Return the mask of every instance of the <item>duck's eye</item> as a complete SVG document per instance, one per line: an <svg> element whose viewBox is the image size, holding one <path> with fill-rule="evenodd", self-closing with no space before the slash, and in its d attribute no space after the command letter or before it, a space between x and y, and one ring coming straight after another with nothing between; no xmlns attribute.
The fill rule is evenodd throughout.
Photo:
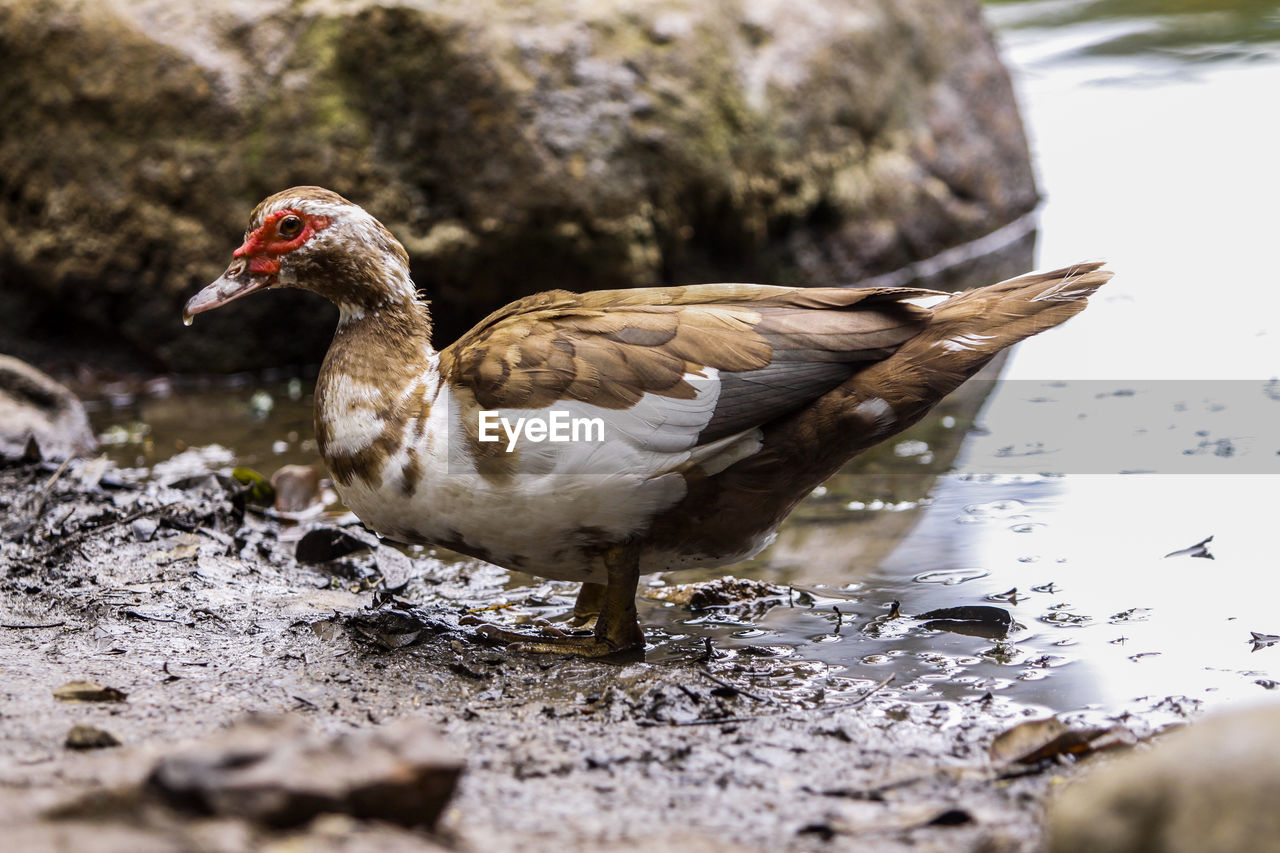
<svg viewBox="0 0 1280 853"><path fill-rule="evenodd" d="M293 214L289 214L281 218L277 225L278 234L285 239L293 239L300 235L304 227L304 223L301 217Z"/></svg>

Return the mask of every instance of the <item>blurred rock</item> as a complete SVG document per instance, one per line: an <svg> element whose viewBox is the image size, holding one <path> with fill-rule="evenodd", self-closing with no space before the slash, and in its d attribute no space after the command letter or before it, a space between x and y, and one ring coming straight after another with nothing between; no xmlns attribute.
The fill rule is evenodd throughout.
<svg viewBox="0 0 1280 853"><path fill-rule="evenodd" d="M326 563L365 550L375 550L380 546L377 536L362 527L343 529L323 527L311 529L298 540L295 551L295 556L300 562L311 563Z"/></svg>
<svg viewBox="0 0 1280 853"><path fill-rule="evenodd" d="M408 719L377 728L331 736L309 732L296 718L254 719L226 730L190 750L161 760L148 778L147 789L173 808L208 815L237 817L276 827L298 826L323 813L336 813L412 827L432 828L452 794L463 764L458 752L441 740L433 727L420 720Z"/></svg>
<svg viewBox="0 0 1280 853"><path fill-rule="evenodd" d="M127 694L123 691L113 687L103 686L94 682L85 680L77 680L65 683L52 691L53 696L60 701L73 702L122 702L127 700Z"/></svg>
<svg viewBox="0 0 1280 853"><path fill-rule="evenodd" d="M59 461L93 452L97 445L82 404L70 391L49 376L20 360L0 354L0 459L18 459L32 456Z"/></svg>
<svg viewBox="0 0 1280 853"><path fill-rule="evenodd" d="M0 7L0 120L0 330L28 341L86 346L91 332L170 369L209 371L319 360L332 331L332 308L307 294L277 292L256 307L217 312L200 335L183 335L178 318L183 300L223 270L254 205L268 193L302 182L329 185L380 217L411 250L416 280L429 292L442 342L514 296L551 287L581 289L716 280L826 283L856 281L990 231L1033 208L1036 198L1024 135L1009 84L975 0L809 0L802 4L763 0L711 5L687 0L408 2L387 9L372 1L296 3L289 0L119 0L11 0Z"/></svg>
<svg viewBox="0 0 1280 853"><path fill-rule="evenodd" d="M65 746L70 749L79 750L89 750L113 747L121 745L120 741L108 731L86 724L75 724L69 731L65 741Z"/></svg>
<svg viewBox="0 0 1280 853"><path fill-rule="evenodd" d="M275 492L274 508L277 512L293 514L303 513L321 501L321 481L320 474L315 467L308 465L284 465L272 474L270 482Z"/></svg>
<svg viewBox="0 0 1280 853"><path fill-rule="evenodd" d="M1074 782L1050 808L1050 853L1261 853L1280 850L1280 757L1273 745L1280 741L1280 707L1272 706L1249 711L1224 714L1197 722L1157 743L1152 749L1102 766Z"/></svg>

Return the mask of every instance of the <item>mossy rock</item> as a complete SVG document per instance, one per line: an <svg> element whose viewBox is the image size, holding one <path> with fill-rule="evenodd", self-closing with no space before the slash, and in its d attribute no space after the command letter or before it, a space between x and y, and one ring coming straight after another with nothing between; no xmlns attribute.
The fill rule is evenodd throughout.
<svg viewBox="0 0 1280 853"><path fill-rule="evenodd" d="M405 242L414 258L414 277L434 302L442 343L505 300L548 287L579 289L717 280L811 283L854 282L988 232L1031 209L1037 201L1025 140L1007 77L976 3L913 0L812 0L803 4L634 0L506 2L296 3L289 0L95 3L88 0L13 0L0 9L0 121L0 332L17 341L61 341L72 357L109 347L161 368L209 372L318 361L332 328L331 308L298 293L212 315L201 335L184 335L178 317L183 300L223 269L254 204L270 192L301 182L329 186L371 210Z"/></svg>

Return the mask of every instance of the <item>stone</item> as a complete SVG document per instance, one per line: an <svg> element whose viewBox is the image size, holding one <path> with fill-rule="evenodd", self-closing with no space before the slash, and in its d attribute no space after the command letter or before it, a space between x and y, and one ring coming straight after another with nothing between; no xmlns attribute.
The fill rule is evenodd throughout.
<svg viewBox="0 0 1280 853"><path fill-rule="evenodd" d="M70 749L77 750L92 750L120 746L121 742L116 737L106 730L86 724L75 724L69 731L65 740L65 746Z"/></svg>
<svg viewBox="0 0 1280 853"><path fill-rule="evenodd" d="M242 818L273 827L299 826L324 813L343 814L366 820L380 820L406 827L433 827L452 794L464 763L460 754L441 739L434 727L421 720L405 719L375 728L329 736L311 731L295 718L251 718L193 747L160 760L146 782L147 791L175 809L205 815Z"/></svg>
<svg viewBox="0 0 1280 853"><path fill-rule="evenodd" d="M103 686L87 680L76 680L64 684L53 690L53 696L60 701L69 702L122 702L127 700L127 694L118 688Z"/></svg>
<svg viewBox="0 0 1280 853"><path fill-rule="evenodd" d="M1280 849L1280 760L1274 745L1280 741L1280 707L1273 705L1252 710L1226 713L1199 721L1156 742L1149 750L1120 758L1086 773L1063 792L1049 810L1049 852L1057 853L1263 853Z"/></svg>
<svg viewBox="0 0 1280 853"><path fill-rule="evenodd" d="M379 541L376 536L362 527L353 527L345 529L322 527L310 529L299 540L295 548L296 559L305 563L325 563L366 550L373 550L379 548Z"/></svg>
<svg viewBox="0 0 1280 853"><path fill-rule="evenodd" d="M298 514L306 512L320 503L322 494L320 473L314 466L293 464L280 467L272 474L270 481L275 493L273 508L278 513Z"/></svg>
<svg viewBox="0 0 1280 853"><path fill-rule="evenodd" d="M97 444L83 406L74 394L51 377L19 359L0 354L0 459L14 459L63 461L71 457L87 455L96 449Z"/></svg>
<svg viewBox="0 0 1280 853"><path fill-rule="evenodd" d="M0 121L0 332L34 344L56 333L66 350L103 332L151 366L205 372L320 361L332 330L334 311L321 300L281 291L256 307L217 312L201 335L184 334L178 319L183 301L225 268L253 205L269 193L301 183L329 185L379 217L410 249L415 279L432 300L441 342L513 297L548 288L586 289L721 280L824 284L858 281L990 232L1034 209L1037 199L1026 142L1008 78L976 0L749 0L721 5L682 0L544 0L514 4L495 0L296 2L289 0L118 0L11 0L0 7Z"/></svg>

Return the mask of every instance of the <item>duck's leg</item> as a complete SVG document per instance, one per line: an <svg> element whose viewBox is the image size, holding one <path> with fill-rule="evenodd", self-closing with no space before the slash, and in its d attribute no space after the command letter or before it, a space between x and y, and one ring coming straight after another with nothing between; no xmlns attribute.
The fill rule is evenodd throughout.
<svg viewBox="0 0 1280 853"><path fill-rule="evenodd" d="M485 636L509 643L509 650L521 652L580 655L586 657L603 657L643 649L644 637L639 625L635 602L639 576L639 552L634 546L616 546L605 553L607 580L605 585L585 584L578 603L589 607L595 599L600 605L593 632L587 636L540 636L516 633L491 626L484 626L479 630Z"/></svg>
<svg viewBox="0 0 1280 853"><path fill-rule="evenodd" d="M603 608L607 589L606 584L583 582L572 612L567 621L572 628L593 628Z"/></svg>

